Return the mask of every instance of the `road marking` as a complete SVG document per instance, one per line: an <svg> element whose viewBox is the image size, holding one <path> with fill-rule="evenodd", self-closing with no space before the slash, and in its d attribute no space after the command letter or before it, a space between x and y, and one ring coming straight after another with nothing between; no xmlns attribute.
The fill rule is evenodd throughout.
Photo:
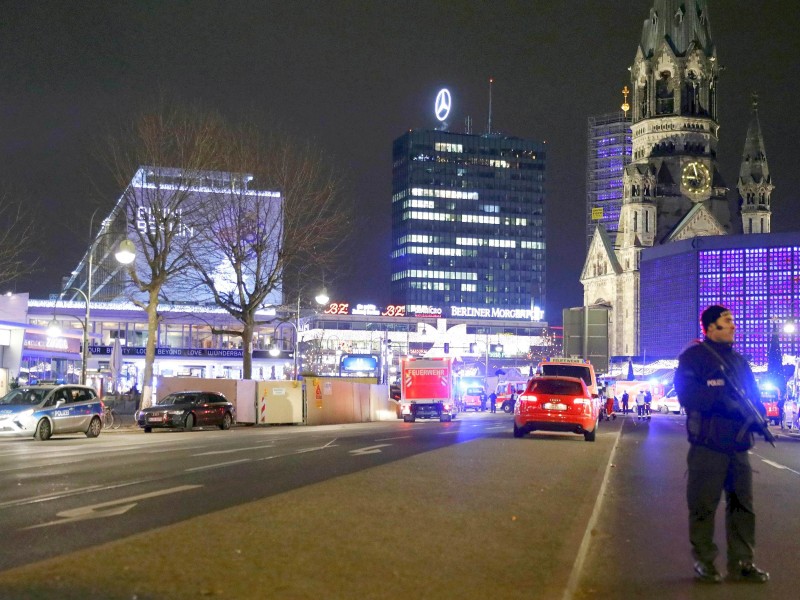
<svg viewBox="0 0 800 600"><path fill-rule="evenodd" d="M274 444L267 444L269 445L264 445L248 447L226 450L210 451L196 454L195 456L203 456L214 455L227 454L246 451L255 450L274 447Z"/></svg>
<svg viewBox="0 0 800 600"><path fill-rule="evenodd" d="M323 446L300 449L291 454L305 453L310 452L322 450L335 446L334 442L335 442L337 438L335 438Z"/></svg>
<svg viewBox="0 0 800 600"><path fill-rule="evenodd" d="M779 463L766 459L760 459L765 463L777 469L783 470L787 470L795 474L800 475L800 472L797 471Z"/></svg>
<svg viewBox="0 0 800 600"><path fill-rule="evenodd" d="M574 598L591 541L592 532L594 529L598 520L610 476L611 469L614 464L615 455L619 445L622 432L622 427L620 427L615 434L614 444L611 450L600 487L598 491L593 509L584 532L583 538L581 543L563 594L563 600L570 600Z"/></svg>
<svg viewBox="0 0 800 600"><path fill-rule="evenodd" d="M407 439L412 437L414 436L396 436L398 437L382 438L374 440L377 442L383 441L387 441L399 439Z"/></svg>
<svg viewBox="0 0 800 600"><path fill-rule="evenodd" d="M250 459L240 459L238 460L231 461L220 463L215 463L215 464L196 467L185 469L184 472L194 472L214 469L240 463L250 462Z"/></svg>
<svg viewBox="0 0 800 600"><path fill-rule="evenodd" d="M32 529L89 519L121 515L137 505L138 501L202 487L201 485L185 485L111 501L77 508L59 512L56 516L63 517L59 520L32 526L23 529Z"/></svg>
<svg viewBox="0 0 800 600"><path fill-rule="evenodd" d="M380 448L391 446L391 444L378 444L380 445L371 446L350 451L350 454L354 456L358 456L370 454L381 453Z"/></svg>

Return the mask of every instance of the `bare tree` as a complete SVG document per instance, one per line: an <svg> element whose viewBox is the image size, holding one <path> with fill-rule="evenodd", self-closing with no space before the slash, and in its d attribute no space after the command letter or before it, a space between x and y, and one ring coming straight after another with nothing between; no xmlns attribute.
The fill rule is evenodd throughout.
<svg viewBox="0 0 800 600"><path fill-rule="evenodd" d="M36 223L35 212L29 204L9 190L3 190L0 194L0 284L4 284L31 273L36 269L38 258L32 254L32 250L39 245L41 240L37 239L34 228Z"/></svg>
<svg viewBox="0 0 800 600"><path fill-rule="evenodd" d="M124 190L117 204L118 218L123 216L137 248L137 259L127 270L133 285L131 299L147 313L148 325L142 398L142 407L150 405L152 381L159 318L158 303L166 299L167 284L190 265L189 244L193 227L185 216L197 210L197 190L205 173L220 166L220 141L225 139L226 125L219 116L193 108L178 106L162 106L138 115L131 124L109 140L109 159L118 184Z"/></svg>
<svg viewBox="0 0 800 600"><path fill-rule="evenodd" d="M243 377L249 379L252 375L252 343L255 329L265 321L257 321L257 311L280 300L282 286L287 270L294 270L297 265L312 263L321 269L333 262L350 216L338 194L339 184L323 154L310 144L298 143L283 135L260 136L254 127L244 127L231 137L224 153L226 165L232 168L225 187L208 196L203 205L190 274L208 289L216 304L225 310L241 324L241 328L213 331L241 337L243 350Z"/></svg>

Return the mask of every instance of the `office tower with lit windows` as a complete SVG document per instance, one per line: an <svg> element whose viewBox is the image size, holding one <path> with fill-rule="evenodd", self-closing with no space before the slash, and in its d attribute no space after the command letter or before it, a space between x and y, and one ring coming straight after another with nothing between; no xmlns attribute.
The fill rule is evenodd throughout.
<svg viewBox="0 0 800 600"><path fill-rule="evenodd" d="M545 306L545 174L546 152L544 143L497 134L475 135L436 130L411 130L393 142L392 249L392 296L394 302L406 305L412 313L415 306L441 307L444 316L454 315L459 309L528 310Z"/></svg>
<svg viewBox="0 0 800 600"><path fill-rule="evenodd" d="M586 246L588 250L596 225L603 225L612 244L616 241L623 194L623 167L631 162L631 133L630 128L631 118L621 111L595 116L588 118L586 201Z"/></svg>

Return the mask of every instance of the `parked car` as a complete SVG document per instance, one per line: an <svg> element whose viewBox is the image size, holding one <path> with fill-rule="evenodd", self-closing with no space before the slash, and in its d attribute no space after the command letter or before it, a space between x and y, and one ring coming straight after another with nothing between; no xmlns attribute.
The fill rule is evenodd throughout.
<svg viewBox="0 0 800 600"><path fill-rule="evenodd" d="M651 404L651 411L654 412L670 413L679 414L683 412L682 408L679 401L676 390L673 387L666 395L652 401Z"/></svg>
<svg viewBox="0 0 800 600"><path fill-rule="evenodd" d="M103 403L93 388L80 385L33 385L13 389L0 399L0 435L8 436L29 437L42 441L49 439L52 435L80 432L91 438L98 436L102 429Z"/></svg>
<svg viewBox="0 0 800 600"><path fill-rule="evenodd" d="M569 432L584 435L585 441L594 442L599 420L599 405L592 395L583 379L577 377L541 376L531 379L526 390L519 396L514 409L513 436L520 438L533 431L539 430L546 431Z"/></svg>
<svg viewBox="0 0 800 600"><path fill-rule="evenodd" d="M235 406L220 393L201 391L185 391L173 393L161 399L153 406L140 410L137 414L137 424L147 433L151 433L153 428L179 428L188 431L195 427L216 426L223 430L228 430L235 422Z"/></svg>

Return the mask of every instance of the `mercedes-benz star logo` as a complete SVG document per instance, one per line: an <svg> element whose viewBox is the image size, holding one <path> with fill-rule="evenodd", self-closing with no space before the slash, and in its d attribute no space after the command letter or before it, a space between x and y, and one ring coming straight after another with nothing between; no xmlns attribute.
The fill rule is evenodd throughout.
<svg viewBox="0 0 800 600"><path fill-rule="evenodd" d="M448 89L443 89L438 92L435 103L435 114L437 119L442 122L448 117L451 107L451 96Z"/></svg>

